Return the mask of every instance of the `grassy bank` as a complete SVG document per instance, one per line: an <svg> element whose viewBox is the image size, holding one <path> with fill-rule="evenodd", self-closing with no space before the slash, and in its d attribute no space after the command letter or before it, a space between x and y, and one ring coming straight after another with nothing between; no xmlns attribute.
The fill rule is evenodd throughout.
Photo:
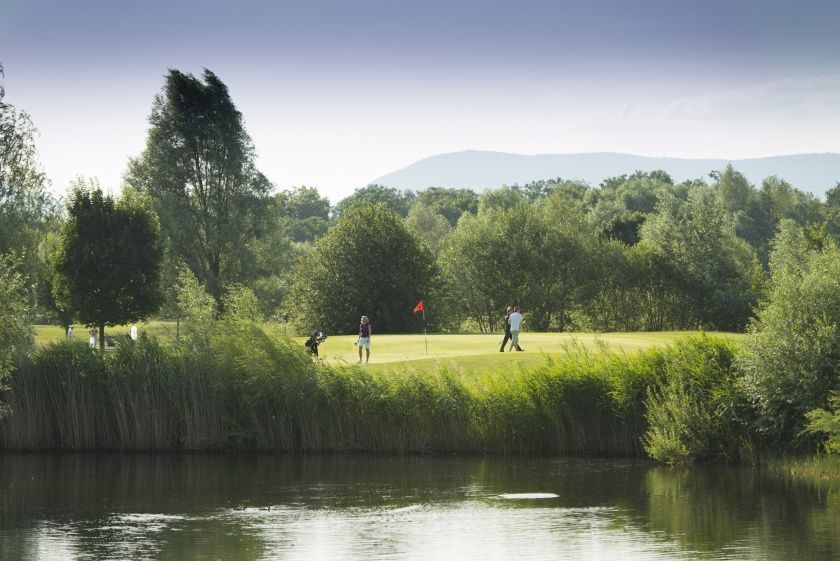
<svg viewBox="0 0 840 561"><path fill-rule="evenodd" d="M126 344L114 353L94 353L81 341L47 344L20 365L8 380L4 398L12 413L0 424L0 444L5 449L34 450L68 449L169 450L206 450L236 448L306 451L344 450L594 454L642 455L647 424L645 406L649 387L658 386L684 357L714 353L724 341L706 338L702 342L652 347L634 352L582 343L565 347L562 353L539 355L536 363L505 364L529 353L492 354L499 368L466 370L448 363L396 362L376 367L341 366L311 361L298 342L245 323L220 324L211 339L176 348L145 335L137 345ZM383 356L387 338L379 337L376 349ZM394 340L395 345L405 349L405 341ZM476 338L477 348L486 341Z"/></svg>

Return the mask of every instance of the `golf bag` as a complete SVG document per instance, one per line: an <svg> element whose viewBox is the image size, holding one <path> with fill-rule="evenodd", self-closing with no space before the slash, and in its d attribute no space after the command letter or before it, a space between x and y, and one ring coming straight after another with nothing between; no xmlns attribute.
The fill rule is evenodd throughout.
<svg viewBox="0 0 840 561"><path fill-rule="evenodd" d="M327 337L322 331L318 330L312 332L311 336L305 341L304 345L307 349L307 352L311 355L318 357L319 356L318 347Z"/></svg>

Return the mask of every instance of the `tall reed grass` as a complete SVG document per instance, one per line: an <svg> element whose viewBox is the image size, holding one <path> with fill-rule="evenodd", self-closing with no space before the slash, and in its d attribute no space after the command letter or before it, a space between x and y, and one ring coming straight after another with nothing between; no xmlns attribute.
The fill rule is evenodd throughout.
<svg viewBox="0 0 840 561"><path fill-rule="evenodd" d="M360 367L340 368L315 363L289 338L269 334L256 325L232 321L213 331L220 334L199 346L170 348L147 336L104 355L72 341L50 344L20 363L9 378L3 398L11 412L0 424L0 447L9 450L213 450L233 448L296 451L362 450L408 452L534 453L642 455L643 435L647 432L646 405L649 388L662 382L672 353L687 352L678 346L625 355L571 347L562 359L548 359L539 367L473 376L442 366L434 371L415 371L408 362L389 371L368 371Z"/></svg>
<svg viewBox="0 0 840 561"><path fill-rule="evenodd" d="M748 460L752 450L752 443L746 427L745 419L739 416L739 403L743 401L736 389L736 379L734 366L735 346L725 341L702 337L691 337L674 342L662 367L662 382L650 388L646 416L650 426L643 439L646 452L654 459L670 463L688 463L715 459Z"/></svg>

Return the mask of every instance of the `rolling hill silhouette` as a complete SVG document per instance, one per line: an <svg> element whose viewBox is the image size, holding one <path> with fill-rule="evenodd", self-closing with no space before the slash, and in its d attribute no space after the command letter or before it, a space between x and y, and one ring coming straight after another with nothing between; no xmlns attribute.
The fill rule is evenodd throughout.
<svg viewBox="0 0 840 561"><path fill-rule="evenodd" d="M504 185L523 184L536 180L558 178L583 180L596 187L606 178L640 171L666 170L676 182L707 177L712 170L722 170L730 163L753 183L758 186L765 177L776 175L798 188L820 196L840 181L840 153L802 154L738 160L710 159L659 158L607 152L574 154L523 155L487 151L464 151L431 156L376 179L373 183L404 189L418 190L432 186L473 189L479 191Z"/></svg>

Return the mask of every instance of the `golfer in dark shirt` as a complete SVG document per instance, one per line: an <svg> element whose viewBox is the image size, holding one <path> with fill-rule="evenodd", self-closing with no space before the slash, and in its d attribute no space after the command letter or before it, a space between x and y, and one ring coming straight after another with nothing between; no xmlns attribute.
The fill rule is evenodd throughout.
<svg viewBox="0 0 840 561"><path fill-rule="evenodd" d="M504 337L500 348L500 352L504 352L505 344L510 340L511 336L509 317L512 311L512 307L507 307L504 318Z"/></svg>
<svg viewBox="0 0 840 561"><path fill-rule="evenodd" d="M369 362L370 352L370 343L372 331L368 316L362 315L360 324L358 344L359 358L359 363L362 363L362 348L366 348L366 354L365 363Z"/></svg>

